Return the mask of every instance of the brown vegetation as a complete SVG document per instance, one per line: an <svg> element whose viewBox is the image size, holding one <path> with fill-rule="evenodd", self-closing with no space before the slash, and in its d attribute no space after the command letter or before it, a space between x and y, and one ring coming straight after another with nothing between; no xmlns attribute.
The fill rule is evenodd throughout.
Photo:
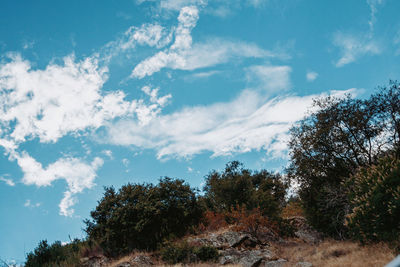
<svg viewBox="0 0 400 267"><path fill-rule="evenodd" d="M286 266L293 266L293 263L303 261L310 262L316 267L322 266L327 267L353 267L384 266L392 260L395 256L394 252L386 245L382 243L362 246L358 243L349 241L339 241L328 239L317 245L303 243L293 242L283 245L277 245L277 250L279 257L289 260Z"/></svg>

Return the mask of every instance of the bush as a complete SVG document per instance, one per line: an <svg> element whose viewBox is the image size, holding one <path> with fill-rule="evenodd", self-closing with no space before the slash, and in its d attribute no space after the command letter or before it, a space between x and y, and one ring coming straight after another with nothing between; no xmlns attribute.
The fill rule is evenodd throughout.
<svg viewBox="0 0 400 267"><path fill-rule="evenodd" d="M233 230L247 233L255 237L257 237L263 232L267 230L271 232L275 237L278 233L278 228L277 224L266 217L262 215L262 214L259 208L255 208L249 212L246 208L242 206L242 207L237 206L229 215L230 219L234 225Z"/></svg>
<svg viewBox="0 0 400 267"><path fill-rule="evenodd" d="M203 262L212 261L216 261L219 256L218 250L216 248L208 246L202 246L198 247L192 246L184 242L180 243L170 244L161 250L161 256L162 260L170 264L185 263L189 263L202 261Z"/></svg>
<svg viewBox="0 0 400 267"><path fill-rule="evenodd" d="M350 202L354 208L352 212L347 218L347 223L353 237L363 242L370 241L383 241L396 242L400 245L400 160L390 157L384 157L377 164L367 168L362 168L356 175L352 176L347 186L351 187L350 194Z"/></svg>
<svg viewBox="0 0 400 267"><path fill-rule="evenodd" d="M166 239L183 236L190 229L198 224L202 216L203 211L198 201L194 190L182 180L173 180L169 178L165 178L160 180L159 184L155 186L151 184L129 184L124 186L117 192L112 188L106 188L104 195L95 209L91 214L92 220L86 220L86 232L91 240L96 240L103 249L107 255L115 256L130 252L135 249L153 250Z"/></svg>
<svg viewBox="0 0 400 267"><path fill-rule="evenodd" d="M75 239L71 243L64 245L59 241L55 241L53 244L49 245L46 239L39 242L38 246L34 250L34 251L27 254L27 259L25 265L27 267L55 266L74 266L79 265L80 253L83 248L87 247L86 242Z"/></svg>
<svg viewBox="0 0 400 267"><path fill-rule="evenodd" d="M245 207L249 210L259 207L263 215L271 217L277 217L283 207L285 194L287 188L283 182L279 174L272 174L265 170L258 172L253 172L243 168L242 164L236 161L227 164L225 170L221 173L214 171L206 176L206 184L204 188L205 194L205 203L210 210L217 212L230 212L232 207L241 206Z"/></svg>
<svg viewBox="0 0 400 267"><path fill-rule="evenodd" d="M204 215L199 226L199 230L202 232L207 231L214 231L227 226L226 213L221 213L207 210L204 214Z"/></svg>

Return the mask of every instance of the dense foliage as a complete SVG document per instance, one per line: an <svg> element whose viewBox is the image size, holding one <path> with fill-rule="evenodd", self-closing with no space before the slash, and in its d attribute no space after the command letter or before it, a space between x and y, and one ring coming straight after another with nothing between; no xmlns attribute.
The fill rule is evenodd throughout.
<svg viewBox="0 0 400 267"><path fill-rule="evenodd" d="M391 156L380 159L378 164L366 168L362 168L356 175L352 176L350 180L346 185L352 189L349 192L350 202L354 208L347 218L348 226L353 237L362 241L382 241L397 242L396 246L400 244L400 161Z"/></svg>
<svg viewBox="0 0 400 267"><path fill-rule="evenodd" d="M182 236L192 227L197 225L202 216L203 210L199 204L194 190L182 180L173 180L169 178L164 178L155 186L151 184L129 184L124 186L117 192L111 187L105 189L104 195L95 209L91 213L92 220L86 220L86 232L91 240L96 240L108 255L118 255L129 252L135 249L154 250L163 240L173 236L178 237Z"/></svg>
<svg viewBox="0 0 400 267"><path fill-rule="evenodd" d="M366 100L355 99L348 96L343 98L328 97L314 101L314 111L307 117L291 129L291 139L289 144L291 159L288 176L300 186L299 194L302 200L306 215L310 223L319 230L337 237L345 237L346 229L344 223L345 217L350 211L352 207L348 200L348 189L342 185L350 176L355 174L360 167L370 166L389 150L394 151L397 158L399 154L400 134L400 87L398 82L391 82L388 87L383 87L379 93Z"/></svg>
<svg viewBox="0 0 400 267"><path fill-rule="evenodd" d="M285 202L286 186L283 182L279 174L273 174L265 170L257 172L253 172L247 169L244 169L242 164L236 161L227 164L225 169L222 173L214 171L206 176L206 184L204 188L205 196L205 201L209 209L218 212L229 211L238 206L240 207L245 206L249 211L259 207L263 215L271 217L277 217Z"/></svg>

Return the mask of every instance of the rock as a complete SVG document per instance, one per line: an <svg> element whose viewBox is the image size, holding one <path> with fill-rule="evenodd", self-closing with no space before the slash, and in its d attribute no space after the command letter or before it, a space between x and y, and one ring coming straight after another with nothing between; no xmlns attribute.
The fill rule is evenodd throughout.
<svg viewBox="0 0 400 267"><path fill-rule="evenodd" d="M255 247L257 240L253 238L249 235L245 233L236 232L228 231L221 234L212 233L202 238L187 238L187 242L193 245L205 245L212 246L216 248L221 249L236 247L244 243L245 242L244 246Z"/></svg>
<svg viewBox="0 0 400 267"><path fill-rule="evenodd" d="M287 261L288 260L283 259L279 259L275 261L268 261L264 262L259 266L266 267L283 267L284 265Z"/></svg>
<svg viewBox="0 0 400 267"><path fill-rule="evenodd" d="M131 262L133 267L134 266L148 266L153 265L153 263L151 257L144 255L137 255Z"/></svg>
<svg viewBox="0 0 400 267"><path fill-rule="evenodd" d="M230 246L228 247L235 247L239 245L247 239L251 238L250 237L250 236L246 234L242 234L237 232L226 232L221 235L224 240L225 238L226 243Z"/></svg>
<svg viewBox="0 0 400 267"><path fill-rule="evenodd" d="M259 243L265 245L269 243L271 241L277 241L279 238L274 231L266 227L262 227L262 228L258 230L257 235L256 237Z"/></svg>
<svg viewBox="0 0 400 267"><path fill-rule="evenodd" d="M100 256L87 257L80 259L82 264L82 266L89 267L100 267L107 266L109 262L109 259L104 256L100 255Z"/></svg>
<svg viewBox="0 0 400 267"><path fill-rule="evenodd" d="M247 253L242 254L242 255L239 261L239 264L245 267L254 267L259 265L259 264L262 260L263 259L260 252L258 251L247 251Z"/></svg>
<svg viewBox="0 0 400 267"><path fill-rule="evenodd" d="M129 263L131 262L125 262L121 263L115 266L118 267L129 267L133 266Z"/></svg>
<svg viewBox="0 0 400 267"><path fill-rule="evenodd" d="M232 249L222 250L221 255L219 261L219 263L223 265L228 264L236 264L239 262L241 254L238 250Z"/></svg>
<svg viewBox="0 0 400 267"><path fill-rule="evenodd" d="M315 244L320 242L321 240L320 234L318 232L311 230L300 230L295 232L295 236L299 238L305 242Z"/></svg>
<svg viewBox="0 0 400 267"><path fill-rule="evenodd" d="M312 267L313 265L312 263L308 262L299 262L294 266L297 267Z"/></svg>
<svg viewBox="0 0 400 267"><path fill-rule="evenodd" d="M219 263L223 265L228 264L238 264L245 267L251 267L258 266L264 260L269 260L274 257L274 253L270 251L265 249L261 250L239 250L231 248L232 249L227 249L222 251Z"/></svg>

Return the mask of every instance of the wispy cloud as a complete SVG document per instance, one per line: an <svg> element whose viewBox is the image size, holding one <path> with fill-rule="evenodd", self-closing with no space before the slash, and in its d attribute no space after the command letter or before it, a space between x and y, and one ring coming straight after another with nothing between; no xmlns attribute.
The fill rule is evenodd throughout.
<svg viewBox="0 0 400 267"><path fill-rule="evenodd" d="M249 83L252 86L266 90L270 92L275 92L289 89L290 85L290 76L291 68L288 66L282 66L260 65L252 66L246 69L246 76Z"/></svg>
<svg viewBox="0 0 400 267"><path fill-rule="evenodd" d="M368 22L370 33L372 35L374 30L374 26L376 22L376 14L378 10L378 6L382 4L383 4L384 0L367 0L367 4L369 5L370 9L370 18Z"/></svg>
<svg viewBox="0 0 400 267"><path fill-rule="evenodd" d="M373 40L368 37L352 35L353 34L346 34L339 32L334 35L334 45L338 47L341 51L341 55L340 59L336 63L336 67L341 67L347 64L351 63L355 61L361 57L367 55L373 55L380 54L381 50L377 42Z"/></svg>
<svg viewBox="0 0 400 267"><path fill-rule="evenodd" d="M367 55L375 55L381 53L381 49L378 43L374 38L374 27L377 21L376 16L378 10L378 6L382 4L385 0L366 0L367 3L370 9L370 16L368 22L369 30L366 32L355 34L344 33L339 31L333 37L333 44L338 47L341 51L341 55L340 59L336 63L336 67L341 67L347 64L354 62L360 58Z"/></svg>
<svg viewBox="0 0 400 267"><path fill-rule="evenodd" d="M30 199L27 199L25 203L24 202L24 207L32 208L36 208L41 206L41 203L32 203Z"/></svg>
<svg viewBox="0 0 400 267"><path fill-rule="evenodd" d="M8 178L6 178L2 176L0 176L0 181L4 182L5 183L9 186L15 186L15 184L13 180Z"/></svg>
<svg viewBox="0 0 400 267"><path fill-rule="evenodd" d="M234 58L265 58L280 57L282 55L265 50L254 44L237 41L226 40L219 38L210 38L204 42L192 44L191 30L195 27L199 17L197 8L193 6L182 8L178 18L179 23L175 33L175 42L168 48L159 52L137 64L132 73L131 77L140 79L153 74L164 68L178 69L183 70L193 70L213 66L220 64L225 63Z"/></svg>
<svg viewBox="0 0 400 267"><path fill-rule="evenodd" d="M208 78L208 77L216 75L221 73L221 71L213 70L211 71L199 72L189 75L189 77L194 78Z"/></svg>
<svg viewBox="0 0 400 267"><path fill-rule="evenodd" d="M306 77L307 81L311 82L317 79L318 75L318 73L313 71L309 71L306 73Z"/></svg>

